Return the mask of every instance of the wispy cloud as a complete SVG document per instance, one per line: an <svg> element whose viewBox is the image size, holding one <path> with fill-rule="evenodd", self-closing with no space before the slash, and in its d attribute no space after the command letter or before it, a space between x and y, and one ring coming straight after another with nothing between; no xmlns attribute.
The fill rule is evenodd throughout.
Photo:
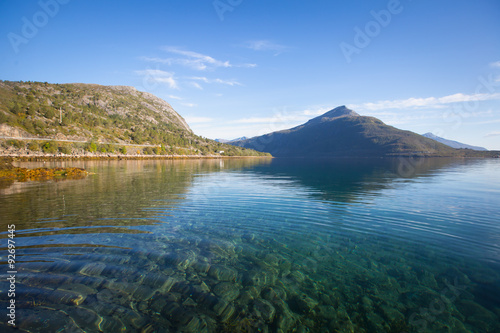
<svg viewBox="0 0 500 333"><path fill-rule="evenodd" d="M437 108L445 107L447 104L464 102L494 100L500 100L500 93L484 94L473 94L469 95L460 93L441 97L413 98L398 100L388 100L371 103L355 104L348 105L348 107L357 110L368 110L373 111L391 109L414 109L430 107Z"/></svg>
<svg viewBox="0 0 500 333"><path fill-rule="evenodd" d="M188 107L195 107L198 105L194 103L181 102L183 103L179 103L182 105Z"/></svg>
<svg viewBox="0 0 500 333"><path fill-rule="evenodd" d="M203 90L203 87L197 82L189 82L189 83L191 86L200 90Z"/></svg>
<svg viewBox="0 0 500 333"><path fill-rule="evenodd" d="M210 79L206 77L190 77L189 79L197 81L201 81L208 84L215 83L223 84L227 85L234 86L236 85L241 86L242 84L234 80L225 80L217 78L215 79Z"/></svg>
<svg viewBox="0 0 500 333"><path fill-rule="evenodd" d="M178 96L172 95L168 95L168 98L177 100L181 100L184 99Z"/></svg>
<svg viewBox="0 0 500 333"><path fill-rule="evenodd" d="M498 61L490 63L490 66L494 68L500 68L500 61Z"/></svg>
<svg viewBox="0 0 500 333"><path fill-rule="evenodd" d="M288 111L286 107L274 109L272 116L268 117L252 117L239 119L231 121L228 123L239 124L276 124L289 125L289 127L298 125L307 121L314 117L321 115L332 109L327 107L321 106L317 106L313 107L310 107L304 110L294 111Z"/></svg>
<svg viewBox="0 0 500 333"><path fill-rule="evenodd" d="M144 70L138 70L134 72L137 74L143 76L145 80L150 80L157 83L163 83L167 84L170 88L177 89L178 89L178 84L175 78L174 77L174 73L168 72L162 70L156 69L148 69Z"/></svg>
<svg viewBox="0 0 500 333"><path fill-rule="evenodd" d="M177 57L162 58L158 57L141 57L142 60L150 62L171 65L175 64L187 67L192 69L201 71L208 70L213 70L217 68L246 67L250 68L258 66L255 64L248 63L244 64L234 64L227 60L225 61L220 60L208 55L172 46L164 46L162 50Z"/></svg>
<svg viewBox="0 0 500 333"><path fill-rule="evenodd" d="M242 44L243 47L251 49L257 51L272 51L276 53L273 55L278 55L283 52L287 51L290 48L284 45L278 44L268 40L251 40L253 41L248 41Z"/></svg>
<svg viewBox="0 0 500 333"><path fill-rule="evenodd" d="M483 125L495 123L500 123L500 119L490 119L488 120L476 122L472 122L469 124L478 125Z"/></svg>
<svg viewBox="0 0 500 333"><path fill-rule="evenodd" d="M198 70L205 70L211 67L224 67L226 68L234 66L228 61L221 61L214 58L210 56L196 52L187 50L183 50L176 47L167 46L162 48L166 52L179 55L184 56L183 58L176 58L170 59L171 63L177 63Z"/></svg>
<svg viewBox="0 0 500 333"><path fill-rule="evenodd" d="M498 131L494 131L496 132L491 132L486 134L484 137L493 137L500 136L500 132Z"/></svg>

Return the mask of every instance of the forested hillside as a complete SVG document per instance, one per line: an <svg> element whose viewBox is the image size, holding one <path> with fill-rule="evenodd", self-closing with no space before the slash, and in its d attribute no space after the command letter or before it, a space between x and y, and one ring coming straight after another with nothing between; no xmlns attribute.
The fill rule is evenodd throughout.
<svg viewBox="0 0 500 333"><path fill-rule="evenodd" d="M48 143L58 149L63 149L68 153L82 146L88 151L103 151L114 152L127 145L145 145L145 153L160 154L209 155L214 153L235 156L264 155L254 151L220 143L195 135L181 116L165 101L149 93L139 91L132 87L120 86L104 86L92 84L53 84L37 82L20 82L0 81L0 136L7 138L16 138L2 142L4 146L15 146L28 149L37 150L44 149L48 144L42 140L50 139L60 144Z"/></svg>

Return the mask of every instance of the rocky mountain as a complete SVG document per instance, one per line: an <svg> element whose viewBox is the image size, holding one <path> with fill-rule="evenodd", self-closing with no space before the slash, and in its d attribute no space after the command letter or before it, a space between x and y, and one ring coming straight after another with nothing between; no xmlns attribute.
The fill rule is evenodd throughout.
<svg viewBox="0 0 500 333"><path fill-rule="evenodd" d="M390 156L408 156L412 155L427 156L459 156L464 154L444 144L409 131L401 130L385 124L379 119L372 117L362 116L344 106L340 106L299 126L286 130L279 131L241 141L232 142L232 144L261 151L268 152L277 157L367 157Z"/></svg>
<svg viewBox="0 0 500 333"><path fill-rule="evenodd" d="M429 132L424 134L423 135L423 136L434 140L442 143L453 148L460 149L470 149L480 151L487 151L487 149L482 147L474 146L455 141L446 139L435 135Z"/></svg>
<svg viewBox="0 0 500 333"><path fill-rule="evenodd" d="M259 153L227 145L195 135L186 122L167 102L149 93L139 91L132 87L122 86L105 86L94 84L53 84L37 82L22 82L0 81L0 137L44 140L48 139L60 142L71 142L72 147L66 147L65 152L70 151L82 142L94 142L93 150L114 150L113 146L134 145L149 145L161 147L154 153L192 155L203 155L220 154L222 150L224 155L255 155ZM15 145L24 149L28 146L17 142ZM150 146L149 153L153 152ZM2 146L9 145L4 142Z"/></svg>

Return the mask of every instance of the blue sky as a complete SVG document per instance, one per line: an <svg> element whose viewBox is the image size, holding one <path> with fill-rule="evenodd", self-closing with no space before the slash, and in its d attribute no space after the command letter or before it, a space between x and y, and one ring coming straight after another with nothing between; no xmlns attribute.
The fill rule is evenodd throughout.
<svg viewBox="0 0 500 333"><path fill-rule="evenodd" d="M57 0L23 1L5 0L0 3L0 79L58 83L77 82L133 86L140 90L150 92L168 101L188 122L196 134L211 138L230 138L258 135L298 125L339 105L347 105L362 115L374 116L391 125L419 133L431 132L449 139L500 150L500 1L474 1L454 0L432 1L405 0L375 1L317 1L221 0L103 1Z"/></svg>

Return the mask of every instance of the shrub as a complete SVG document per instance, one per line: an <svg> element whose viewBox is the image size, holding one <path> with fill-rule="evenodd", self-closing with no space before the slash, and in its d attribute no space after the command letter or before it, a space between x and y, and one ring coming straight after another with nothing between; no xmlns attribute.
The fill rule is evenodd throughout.
<svg viewBox="0 0 500 333"><path fill-rule="evenodd" d="M47 106L43 108L44 114L45 117L49 119L50 119L54 118L55 114L55 112L53 108Z"/></svg>
<svg viewBox="0 0 500 333"><path fill-rule="evenodd" d="M36 112L35 108L32 106L28 107L28 110L26 111L28 115L33 116L35 116Z"/></svg>
<svg viewBox="0 0 500 333"><path fill-rule="evenodd" d="M111 144L107 144L105 147L106 151L112 153L114 153L116 151L116 147L115 146Z"/></svg>
<svg viewBox="0 0 500 333"><path fill-rule="evenodd" d="M126 153L127 155L127 148L124 146L120 148L120 152L125 155Z"/></svg>
<svg viewBox="0 0 500 333"><path fill-rule="evenodd" d="M63 145L59 147L59 151L64 154L69 155L72 153L72 150L70 145L64 144L66 145Z"/></svg>
<svg viewBox="0 0 500 333"><path fill-rule="evenodd" d="M12 139L7 141L7 145L13 147L20 149L25 147L25 143L22 141L18 140L14 140Z"/></svg>
<svg viewBox="0 0 500 333"><path fill-rule="evenodd" d="M6 114L1 111L0 112L0 123L8 122L7 121L8 118Z"/></svg>
<svg viewBox="0 0 500 333"><path fill-rule="evenodd" d="M57 145L53 142L46 142L42 147L43 152L46 153L52 154L56 153L58 149Z"/></svg>
<svg viewBox="0 0 500 333"><path fill-rule="evenodd" d="M30 142L28 145L28 149L32 151L39 151L40 149L40 147L38 143L36 142Z"/></svg>

